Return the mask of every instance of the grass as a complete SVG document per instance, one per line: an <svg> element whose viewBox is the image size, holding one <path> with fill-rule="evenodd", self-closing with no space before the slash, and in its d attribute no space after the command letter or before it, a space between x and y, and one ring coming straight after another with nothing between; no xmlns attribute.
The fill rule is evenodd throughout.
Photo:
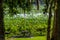
<svg viewBox="0 0 60 40"><path fill-rule="evenodd" d="M38 37L26 38L10 38L6 40L46 40L46 36L38 36Z"/></svg>

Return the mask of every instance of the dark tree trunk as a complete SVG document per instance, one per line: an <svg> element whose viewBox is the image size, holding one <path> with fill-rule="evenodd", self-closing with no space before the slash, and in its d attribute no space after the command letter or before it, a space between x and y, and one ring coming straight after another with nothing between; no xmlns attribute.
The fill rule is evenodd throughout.
<svg viewBox="0 0 60 40"><path fill-rule="evenodd" d="M55 4L56 2L55 6L56 5L54 17L54 25L53 29L55 30L53 30L52 39L55 40L60 40L60 0L55 0Z"/></svg>
<svg viewBox="0 0 60 40"><path fill-rule="evenodd" d="M50 4L49 9L49 16L48 23L47 34L47 40L51 40L50 37L50 32L51 24L52 12L53 0L48 2L50 2L49 6Z"/></svg>
<svg viewBox="0 0 60 40"><path fill-rule="evenodd" d="M3 20L4 22L3 17L3 10L2 3L3 5L3 0L0 0L0 40L5 40L4 31L4 23Z"/></svg>
<svg viewBox="0 0 60 40"><path fill-rule="evenodd" d="M52 13L51 8L52 5L50 3L49 14L48 23L47 34L47 40L50 40L50 34L51 22Z"/></svg>
<svg viewBox="0 0 60 40"><path fill-rule="evenodd" d="M36 0L37 8L38 11L39 9L39 0Z"/></svg>

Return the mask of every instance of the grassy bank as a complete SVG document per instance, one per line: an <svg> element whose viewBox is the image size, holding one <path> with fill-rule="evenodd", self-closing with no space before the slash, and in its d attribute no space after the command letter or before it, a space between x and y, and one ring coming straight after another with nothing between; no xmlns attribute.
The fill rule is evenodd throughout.
<svg viewBox="0 0 60 40"><path fill-rule="evenodd" d="M38 37L26 38L11 38L5 40L46 40L46 36L38 36Z"/></svg>

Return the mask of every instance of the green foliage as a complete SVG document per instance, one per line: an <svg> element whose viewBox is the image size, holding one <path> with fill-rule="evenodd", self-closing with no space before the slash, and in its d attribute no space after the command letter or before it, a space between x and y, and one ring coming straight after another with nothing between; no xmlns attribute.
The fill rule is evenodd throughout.
<svg viewBox="0 0 60 40"><path fill-rule="evenodd" d="M42 33L45 33L44 35L46 34L46 28L47 28L47 16L44 16L43 14L42 15L37 17L37 18L32 18L31 16L30 18L21 18L21 17L16 17L15 19L14 17L10 17L11 16L5 15L4 22L5 23L5 31L7 31L10 32L10 34L13 34L13 35L20 35L20 34L22 30L28 30L29 32L31 32L31 35L36 36L40 35L40 31L37 31L38 28L43 29L42 31ZM45 30L45 32L43 30ZM42 28L45 28L45 29ZM43 35L43 34L42 34Z"/></svg>
<svg viewBox="0 0 60 40"><path fill-rule="evenodd" d="M3 6L5 11L5 7L6 9L8 6L9 10L8 10L11 15L17 14L18 12L17 7L18 9L18 7L23 9L25 11L29 12L31 10L32 2L31 4L30 0L4 0Z"/></svg>

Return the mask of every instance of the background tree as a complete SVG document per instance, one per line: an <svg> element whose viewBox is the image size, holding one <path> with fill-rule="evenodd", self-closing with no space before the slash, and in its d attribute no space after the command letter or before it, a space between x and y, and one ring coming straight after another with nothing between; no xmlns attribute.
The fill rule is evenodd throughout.
<svg viewBox="0 0 60 40"><path fill-rule="evenodd" d="M3 21L4 16L3 13L4 15L3 10L3 0L0 0L0 40L5 40L5 35L4 32L5 32L4 28L5 30L4 25L4 19Z"/></svg>
<svg viewBox="0 0 60 40"><path fill-rule="evenodd" d="M39 9L39 0L36 0L37 8L38 11Z"/></svg>

